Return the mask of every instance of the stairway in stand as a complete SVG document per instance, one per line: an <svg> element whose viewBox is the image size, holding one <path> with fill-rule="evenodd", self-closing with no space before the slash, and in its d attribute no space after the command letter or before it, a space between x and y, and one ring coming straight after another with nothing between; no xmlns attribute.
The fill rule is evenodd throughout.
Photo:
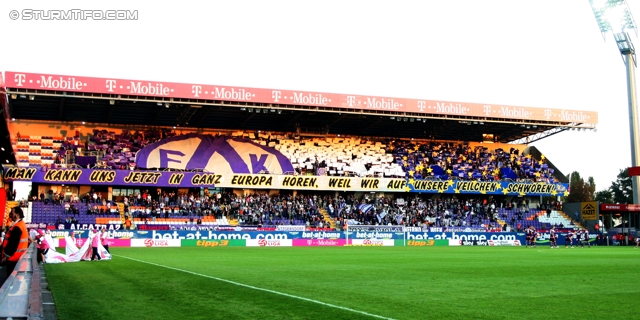
<svg viewBox="0 0 640 320"><path fill-rule="evenodd" d="M557 210L558 215L562 216L564 218L569 221L573 222L573 224L581 229L587 229L579 222L581 221L576 221L570 217L564 212L560 210ZM565 227L567 227L566 225Z"/></svg>
<svg viewBox="0 0 640 320"><path fill-rule="evenodd" d="M325 223L325 226L327 223L330 227L331 228L335 230L337 226L335 220L331 218L327 211L323 208L319 208L319 212L323 217L323 219Z"/></svg>
<svg viewBox="0 0 640 320"><path fill-rule="evenodd" d="M500 228L503 228L505 224L509 225L506 222L498 218L496 218L496 222L497 222ZM511 230L511 232L513 232L516 230Z"/></svg>

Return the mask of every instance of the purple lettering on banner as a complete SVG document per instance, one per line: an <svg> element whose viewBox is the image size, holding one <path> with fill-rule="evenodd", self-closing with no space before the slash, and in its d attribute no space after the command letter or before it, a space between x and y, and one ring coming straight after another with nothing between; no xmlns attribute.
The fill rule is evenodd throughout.
<svg viewBox="0 0 640 320"><path fill-rule="evenodd" d="M253 172L251 173L259 173L262 171L268 171L264 164L265 164L266 160L267 160L268 156L267 154L261 154L259 159L258 159L256 154L250 154L250 158Z"/></svg>
<svg viewBox="0 0 640 320"><path fill-rule="evenodd" d="M168 168L168 163L171 162L182 163L182 161L169 158L168 156L171 155L177 155L181 157L183 157L186 155L182 152L177 150L171 150L161 149L159 150L160 162L160 167L163 168Z"/></svg>

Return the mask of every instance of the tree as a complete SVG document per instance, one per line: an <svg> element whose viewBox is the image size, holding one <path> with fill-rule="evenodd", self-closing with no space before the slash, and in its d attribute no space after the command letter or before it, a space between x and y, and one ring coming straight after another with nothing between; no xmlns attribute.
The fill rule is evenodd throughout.
<svg viewBox="0 0 640 320"><path fill-rule="evenodd" d="M595 201L598 201L602 203L614 203L613 198L613 194L610 189L608 189L602 190L595 193Z"/></svg>
<svg viewBox="0 0 640 320"><path fill-rule="evenodd" d="M595 198L594 194L595 190L595 183L593 177L589 177L587 184L577 171L575 171L570 174L570 192L565 202L582 202L591 201Z"/></svg>
<svg viewBox="0 0 640 320"><path fill-rule="evenodd" d="M629 178L628 169L623 169L625 170L621 170L617 177L617 180L613 182L609 190L613 195L613 203L626 204L633 204L633 195L632 182L630 176Z"/></svg>

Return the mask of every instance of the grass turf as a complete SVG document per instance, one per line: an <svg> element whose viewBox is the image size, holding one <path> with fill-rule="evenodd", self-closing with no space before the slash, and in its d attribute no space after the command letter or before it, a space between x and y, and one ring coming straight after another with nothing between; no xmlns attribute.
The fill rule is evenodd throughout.
<svg viewBox="0 0 640 320"><path fill-rule="evenodd" d="M571 319L640 318L636 302L640 292L640 251L629 247L602 247L566 249L503 247L326 247L253 248L233 247L220 248L185 247L181 248L112 248L113 261L46 264L47 276L60 319L297 319L374 319L378 317L400 319Z"/></svg>

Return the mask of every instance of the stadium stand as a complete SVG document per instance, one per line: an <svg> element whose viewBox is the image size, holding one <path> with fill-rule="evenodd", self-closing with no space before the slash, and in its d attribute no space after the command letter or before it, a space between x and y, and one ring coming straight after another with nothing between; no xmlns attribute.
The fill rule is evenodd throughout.
<svg viewBox="0 0 640 320"><path fill-rule="evenodd" d="M397 140L375 141L352 137L337 137L293 139L285 135L271 135L264 133L251 133L235 132L229 136L248 138L261 145L276 149L289 158L297 174L315 174L337 176L382 177L400 177L473 180L484 181L502 180L555 182L554 170L545 163L545 158L535 159L530 155L526 155L516 148L512 148L507 152L501 148L491 150L484 146L471 147L468 143L426 142L407 140ZM159 140L176 134L163 128L131 132L124 130L118 134L112 131L97 130L83 143L78 136L63 138L32 136L21 136L14 140L19 166L33 166L58 167L74 166L96 168L135 169L135 155L142 147Z"/></svg>

